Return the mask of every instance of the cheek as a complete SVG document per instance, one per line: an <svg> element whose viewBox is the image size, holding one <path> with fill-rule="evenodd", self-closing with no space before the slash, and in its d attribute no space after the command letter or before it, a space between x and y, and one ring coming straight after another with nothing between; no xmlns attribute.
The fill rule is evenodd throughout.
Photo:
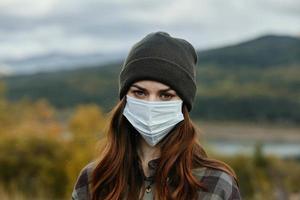
<svg viewBox="0 0 300 200"><path fill-rule="evenodd" d="M129 89L126 94L127 95L133 97L133 94L131 90Z"/></svg>
<svg viewBox="0 0 300 200"><path fill-rule="evenodd" d="M173 99L176 100L180 100L182 99L178 96L174 96Z"/></svg>
<svg viewBox="0 0 300 200"><path fill-rule="evenodd" d="M126 93L128 94L127 95L131 97L135 97L134 93L130 91Z"/></svg>
<svg viewBox="0 0 300 200"><path fill-rule="evenodd" d="M133 95L131 93L127 93L127 95L133 97Z"/></svg>

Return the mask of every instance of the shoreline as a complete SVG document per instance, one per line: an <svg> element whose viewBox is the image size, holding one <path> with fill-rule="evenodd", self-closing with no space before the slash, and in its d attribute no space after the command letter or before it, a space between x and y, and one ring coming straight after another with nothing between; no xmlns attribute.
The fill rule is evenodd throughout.
<svg viewBox="0 0 300 200"><path fill-rule="evenodd" d="M206 140L220 140L227 141L225 140L234 141L246 141L269 142L292 143L300 143L300 126L287 124L264 123L246 122L222 121L212 121L197 120L195 123L200 131L200 138Z"/></svg>

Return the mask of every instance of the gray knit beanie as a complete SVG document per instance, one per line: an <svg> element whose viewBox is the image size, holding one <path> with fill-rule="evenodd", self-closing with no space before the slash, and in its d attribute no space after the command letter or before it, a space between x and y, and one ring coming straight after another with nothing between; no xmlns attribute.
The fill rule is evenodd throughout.
<svg viewBox="0 0 300 200"><path fill-rule="evenodd" d="M162 32L157 32L149 34L140 41L135 44L131 49L126 59L123 64L120 74L119 81L119 97L121 100L133 83L142 80L154 80L165 84L174 89L187 107L189 112L191 110L195 96L196 90L196 77L195 66L197 62L197 55L194 48L190 43L183 39L171 37L168 33Z"/></svg>

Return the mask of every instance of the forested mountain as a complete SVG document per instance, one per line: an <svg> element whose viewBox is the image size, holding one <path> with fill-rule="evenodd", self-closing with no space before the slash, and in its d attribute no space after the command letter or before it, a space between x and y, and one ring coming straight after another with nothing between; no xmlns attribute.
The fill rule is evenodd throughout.
<svg viewBox="0 0 300 200"><path fill-rule="evenodd" d="M224 66L229 67L274 67L274 66L298 64L299 66L300 60L300 38L284 36L267 35L250 41L244 42L234 45L216 49L198 52L199 62L205 64L215 64L224 67Z"/></svg>
<svg viewBox="0 0 300 200"><path fill-rule="evenodd" d="M198 87L197 96L192 114L194 118L200 118L218 120L258 120L277 121L300 122L300 39L287 36L275 36L270 35L226 47L198 52L197 81ZM6 95L11 100L16 100L26 96L31 99L44 98L48 99L52 104L60 108L72 107L77 104L95 102L102 106L105 111L109 111L118 99L118 76L122 62L116 60L116 62L98 66L88 67L84 66L80 69L43 73L39 73L31 75L17 75L1 78L5 83L7 88Z"/></svg>

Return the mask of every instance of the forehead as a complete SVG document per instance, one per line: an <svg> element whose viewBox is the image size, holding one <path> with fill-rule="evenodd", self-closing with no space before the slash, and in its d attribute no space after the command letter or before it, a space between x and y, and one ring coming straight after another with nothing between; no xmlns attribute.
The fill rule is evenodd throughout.
<svg viewBox="0 0 300 200"><path fill-rule="evenodd" d="M141 80L143 81L138 81L132 84L132 85L136 85L146 89L157 89L162 90L170 88L169 86L160 82L152 80Z"/></svg>

